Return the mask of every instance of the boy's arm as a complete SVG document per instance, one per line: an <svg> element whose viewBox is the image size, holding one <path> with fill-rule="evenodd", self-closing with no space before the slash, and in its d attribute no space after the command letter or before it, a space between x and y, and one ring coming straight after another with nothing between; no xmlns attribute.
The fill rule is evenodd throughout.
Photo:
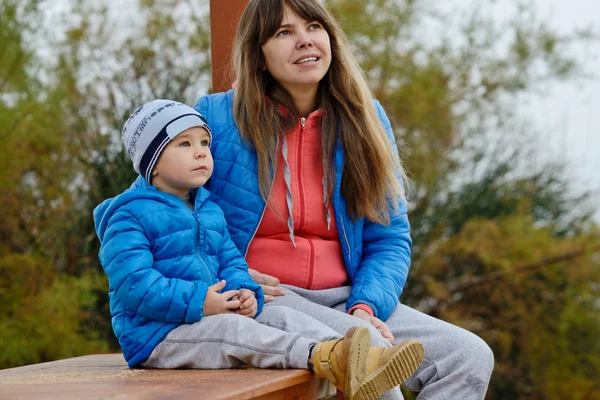
<svg viewBox="0 0 600 400"><path fill-rule="evenodd" d="M102 265L108 277L109 283L115 294L123 304L137 314L147 318L170 323L193 323L199 321L203 315L202 310L208 287L204 282L191 282L180 279L165 277L153 267L154 260L149 242L140 223L133 215L126 211L119 211L111 218L114 222L106 230L103 236L99 257Z"/></svg>
<svg viewBox="0 0 600 400"><path fill-rule="evenodd" d="M254 281L248 272L248 266L245 260L231 239L226 226L222 234L222 238L218 253L219 261L219 271L218 275L219 279L224 279L227 283L223 291L230 290L247 289L251 290L255 293L258 306L256 316L258 316L262 310L264 303L264 295L261 286Z"/></svg>

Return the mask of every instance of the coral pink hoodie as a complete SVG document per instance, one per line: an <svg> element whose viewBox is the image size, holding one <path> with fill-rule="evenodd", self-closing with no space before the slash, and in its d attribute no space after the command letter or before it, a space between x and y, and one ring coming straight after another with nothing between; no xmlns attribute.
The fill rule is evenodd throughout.
<svg viewBox="0 0 600 400"><path fill-rule="evenodd" d="M348 283L348 276L344 262L332 205L330 205L331 226L328 231L323 199L323 168L319 151L321 147L320 122L323 111L317 110L301 121L295 129L286 136L288 148L288 162L291 174L291 191L293 199L292 214L296 247L292 244L287 223L289 214L285 196L287 191L284 179L284 161L280 145L275 179L269 198L270 207L266 208L265 213L247 253L247 261L250 267L264 273L278 277L282 283L310 289L321 289L338 287Z"/></svg>

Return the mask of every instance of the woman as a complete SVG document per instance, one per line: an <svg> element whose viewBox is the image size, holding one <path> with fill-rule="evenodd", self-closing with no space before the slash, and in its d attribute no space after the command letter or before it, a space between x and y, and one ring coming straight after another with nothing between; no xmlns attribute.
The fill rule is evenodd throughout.
<svg viewBox="0 0 600 400"><path fill-rule="evenodd" d="M248 261L254 279L263 286L268 301L264 313L282 304L307 314L342 333L356 325L369 325L374 345L390 346L392 342L415 337L425 346L425 361L405 383L407 388L420 392L418 399L482 399L485 395L493 367L493 355L486 343L471 333L400 304L398 300L406 280L409 267L411 242L402 182L404 175L398 156L390 123L380 104L372 99L364 78L336 21L316 0L250 0L241 18L235 42L234 63L237 85L235 90L202 97L195 106L206 117L213 130L213 152L216 172L207 186L225 214L232 239ZM292 317L282 319L279 328L293 331L295 322ZM385 394L385 398L403 398L398 387Z"/></svg>

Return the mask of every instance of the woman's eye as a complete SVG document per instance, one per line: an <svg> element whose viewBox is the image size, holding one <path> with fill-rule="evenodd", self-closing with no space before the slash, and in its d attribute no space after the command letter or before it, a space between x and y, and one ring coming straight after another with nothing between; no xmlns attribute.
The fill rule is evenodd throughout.
<svg viewBox="0 0 600 400"><path fill-rule="evenodd" d="M178 145L181 147L190 147L191 145L189 141L185 141L183 142L182 142Z"/></svg>
<svg viewBox="0 0 600 400"><path fill-rule="evenodd" d="M313 30L320 29L322 28L321 24L316 22L314 23L313 23L309 25L309 29Z"/></svg>
<svg viewBox="0 0 600 400"><path fill-rule="evenodd" d="M283 31L279 31L276 35L277 36L286 36L290 34L291 32L288 30L281 30Z"/></svg>

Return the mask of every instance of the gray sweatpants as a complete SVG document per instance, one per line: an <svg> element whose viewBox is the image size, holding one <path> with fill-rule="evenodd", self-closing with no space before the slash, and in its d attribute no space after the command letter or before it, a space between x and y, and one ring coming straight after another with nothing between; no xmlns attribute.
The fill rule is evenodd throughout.
<svg viewBox="0 0 600 400"><path fill-rule="evenodd" d="M419 340L425 348L425 359L417 371L402 385L411 390L419 391L418 400L446 400L450 399L471 400L484 399L492 372L494 363L493 353L487 344L473 333L422 313L407 306L399 304L386 322L395 338L396 343L412 338ZM269 306L285 306L315 318L341 334L345 333L351 326L362 325L369 326L372 339L372 345L388 347L392 345L371 325L364 321L345 313L345 305L350 293L350 287L345 287L323 290L308 290L286 285L282 285L286 289L286 295L278 297ZM397 388L386 393L381 399L402 399L401 391ZM287 326L290 330L302 328Z"/></svg>
<svg viewBox="0 0 600 400"><path fill-rule="evenodd" d="M234 314L224 314L205 317L196 323L183 325L171 331L157 346L148 359L141 363L142 367L161 368L224 369L236 368L246 364L259 368L296 368L307 369L310 348L318 342L335 339L343 336L312 317L285 306L267 305L259 317L254 319Z"/></svg>
<svg viewBox="0 0 600 400"><path fill-rule="evenodd" d="M142 365L157 368L198 368L205 369L234 368L247 364L262 368L306 368L310 345L318 342L341 337L351 326L364 325L369 327L373 345L388 347L392 346L373 326L362 320L345 313L345 304L351 288L345 287L323 290L307 290L282 284L286 291L286 295L266 304L261 315L254 320L236 315L220 315L207 317L192 325L183 325L170 332ZM414 338L422 342L425 349L425 359L419 368L404 384L409 390L420 391L418 399L423 400L439 399L479 400L484 398L493 368L493 354L485 342L470 332L400 304L386 322L392 331L397 343L407 339ZM381 399L403 399L398 387L384 394Z"/></svg>

